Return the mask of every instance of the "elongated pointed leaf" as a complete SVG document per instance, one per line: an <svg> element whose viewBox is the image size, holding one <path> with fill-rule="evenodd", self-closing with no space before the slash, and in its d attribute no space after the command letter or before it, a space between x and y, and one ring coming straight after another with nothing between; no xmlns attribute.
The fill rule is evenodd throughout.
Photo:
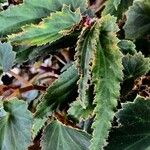
<svg viewBox="0 0 150 150"><path fill-rule="evenodd" d="M14 7L12 7L0 13L0 34L3 35L9 34L13 32L15 32L19 30L21 26L25 25L28 23L36 23L40 21L41 19L41 18L49 16L51 12L60 11L62 8L63 4L70 5L72 10L74 11L78 8L82 9L81 10L81 12L85 11L87 4L86 0L76 0L76 2L73 1L75 0L38 0L38 3L37 0L24 0L24 3Z"/></svg>
<svg viewBox="0 0 150 150"><path fill-rule="evenodd" d="M71 95L76 87L76 83L78 79L77 69L76 69L75 65L73 65L66 70L68 71L66 71L60 75L59 79L50 86L47 90L47 91L43 97L40 104L38 105L37 110L35 116L38 118L43 118L48 116L61 104L65 102L66 102L70 101Z"/></svg>
<svg viewBox="0 0 150 150"><path fill-rule="evenodd" d="M145 58L144 55L143 56L141 52L140 52L138 53L137 53L134 55L133 56L129 54L127 55L123 58L124 74L125 79L129 79L131 78L135 79L141 76L146 74L150 69L150 58Z"/></svg>
<svg viewBox="0 0 150 150"><path fill-rule="evenodd" d="M0 41L0 64L2 67L4 72L6 72L10 70L14 64L16 54L12 49L12 47L10 43L1 43Z"/></svg>
<svg viewBox="0 0 150 150"><path fill-rule="evenodd" d="M122 70L123 69L122 62L122 55L117 45L119 40L116 37L116 33L118 30L116 23L115 24L116 20L113 16L108 15L104 17L103 17L97 22L97 26L96 28L98 35L97 44L97 48L95 51L95 58L93 68L93 80L95 87L95 98L94 103L95 101L96 106L94 110L95 115L95 121L93 125L93 130L94 128L93 135L92 144L90 148L90 150L100 150L106 143L106 138L107 140L109 130L111 126L111 121L112 121L115 114L114 111L117 105L117 100L119 96L120 84L123 75Z"/></svg>
<svg viewBox="0 0 150 150"><path fill-rule="evenodd" d="M126 150L124 149L131 150L149 150L150 148L150 104L150 98L146 99L145 99L141 97L137 97L135 101L132 103L123 104L123 107L116 115L118 119L119 123L121 123L121 125L117 128L118 127L114 128L113 129L110 135L110 141L107 147L106 146L106 150Z"/></svg>
<svg viewBox="0 0 150 150"><path fill-rule="evenodd" d="M132 39L136 39L141 37L150 33L150 1L148 0L136 0L133 5L129 10L127 14L127 21L124 27L125 31L126 38Z"/></svg>
<svg viewBox="0 0 150 150"><path fill-rule="evenodd" d="M84 28L79 38L78 45L76 49L77 67L78 65L79 69L80 78L78 82L79 88L78 90L79 94L78 100L79 100L81 104L84 109L89 105L89 98L88 93L89 87L91 83L90 84L91 76L91 70L92 60L94 56L94 50L96 47L95 32L94 27L93 25L92 29L88 30L88 28Z"/></svg>
<svg viewBox="0 0 150 150"><path fill-rule="evenodd" d="M9 40L17 44L30 45L30 46L37 45L42 45L48 43L52 43L66 35L70 33L77 24L81 21L81 17L79 9L75 12L72 12L68 6L64 5L64 6L61 11L54 13L53 13L48 17L42 21L39 25L30 25L23 28L23 32L9 36Z"/></svg>
<svg viewBox="0 0 150 150"><path fill-rule="evenodd" d="M0 149L3 150L26 150L27 148L31 143L31 137L32 121L32 117L31 113L27 110L27 104L21 100L13 99L9 101L4 101L2 105L1 103L0 114Z"/></svg>
<svg viewBox="0 0 150 150"><path fill-rule="evenodd" d="M42 148L42 150L88 150L90 143L91 136L84 132L74 128L68 127L62 124L58 121L54 121L48 125L45 130L43 135L41 144Z"/></svg>

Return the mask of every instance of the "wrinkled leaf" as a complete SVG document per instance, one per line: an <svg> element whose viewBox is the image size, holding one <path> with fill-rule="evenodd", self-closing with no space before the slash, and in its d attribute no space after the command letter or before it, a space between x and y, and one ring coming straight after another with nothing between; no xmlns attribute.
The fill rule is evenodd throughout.
<svg viewBox="0 0 150 150"><path fill-rule="evenodd" d="M123 107L116 115L120 124L122 124L118 127L114 128L113 129L110 135L110 140L108 145L106 148L106 150L149 150L150 148L150 104L150 99L145 99L141 97L137 97L135 101L132 104L131 102L129 103L123 104Z"/></svg>
<svg viewBox="0 0 150 150"><path fill-rule="evenodd" d="M121 51L124 55L128 54L128 53L132 55L136 53L135 47L136 47L134 43L132 41L126 40L121 40L118 44L119 47Z"/></svg>
<svg viewBox="0 0 150 150"><path fill-rule="evenodd" d="M147 73L150 69L150 58L145 58L144 55L143 56L141 52L139 52L132 56L133 55L128 54L123 58L123 62L124 70L123 69L125 79L133 78L135 79Z"/></svg>
<svg viewBox="0 0 150 150"><path fill-rule="evenodd" d="M134 1L133 7L132 5L128 11L127 16L127 20L125 26L124 26L126 38L133 39L137 39L144 36L145 35L149 34L150 32L150 1L148 0L138 0Z"/></svg>
<svg viewBox="0 0 150 150"><path fill-rule="evenodd" d="M79 69L80 78L78 82L78 89L79 95L78 100L80 101L81 105L84 109L89 105L89 97L88 93L90 84L91 76L91 70L92 60L94 56L94 50L96 47L95 32L94 27L93 25L92 29L88 30L88 28L85 28L83 29L78 41L78 44L76 50L76 56L75 56L77 60L76 59L76 64Z"/></svg>
<svg viewBox="0 0 150 150"><path fill-rule="evenodd" d="M93 74L93 80L95 88L95 95L94 102L96 106L94 110L95 117L95 121L92 126L94 130L93 133L92 143L90 147L91 149L89 150L100 150L106 144L106 140L108 136L109 130L111 127L111 121L113 121L113 118L115 114L114 111L116 109L118 97L119 97L120 84L122 80L123 75L122 70L123 69L122 62L122 55L117 45L119 40L116 36L116 32L118 31L118 28L116 24L116 18L109 15L108 15L104 17L103 17L97 22L97 26L96 28L98 35L97 43L97 47L95 51L95 58L92 72Z"/></svg>

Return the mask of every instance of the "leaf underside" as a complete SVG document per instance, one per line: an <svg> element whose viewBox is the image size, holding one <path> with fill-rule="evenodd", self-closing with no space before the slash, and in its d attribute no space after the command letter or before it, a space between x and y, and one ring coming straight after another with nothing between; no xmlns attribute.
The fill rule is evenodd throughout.
<svg viewBox="0 0 150 150"><path fill-rule="evenodd" d="M91 79L91 70L92 60L94 56L94 49L96 49L96 41L94 37L95 35L95 29L93 25L92 29L84 28L79 38L76 50L76 56L75 56L77 60L76 59L76 64L79 69L80 78L78 82L78 87L79 97L76 99L80 101L81 105L84 109L89 105L89 97L88 93Z"/></svg>

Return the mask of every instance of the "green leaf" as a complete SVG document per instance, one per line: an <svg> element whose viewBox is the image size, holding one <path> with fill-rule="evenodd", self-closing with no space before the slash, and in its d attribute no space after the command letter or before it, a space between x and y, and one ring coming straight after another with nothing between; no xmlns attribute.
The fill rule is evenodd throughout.
<svg viewBox="0 0 150 150"><path fill-rule="evenodd" d="M127 14L127 19L126 23L124 27L125 31L125 34L126 38L133 39L137 39L143 37L145 35L149 34L150 32L150 1L148 0L137 0L139 1L134 1L134 3L132 7L131 6Z"/></svg>
<svg viewBox="0 0 150 150"><path fill-rule="evenodd" d="M24 46L15 46L13 47L15 52L16 52L16 56L15 63L22 63L28 60L29 53L30 54L33 50L34 48L33 47L22 45Z"/></svg>
<svg viewBox="0 0 150 150"><path fill-rule="evenodd" d="M33 122L32 131L32 136L34 140L35 138L38 134L42 128L42 126L43 128L47 120L47 118L42 118L44 119L38 118L34 118Z"/></svg>
<svg viewBox="0 0 150 150"><path fill-rule="evenodd" d="M81 20L81 15L79 9L78 9L74 12L72 12L68 6L64 5L64 6L61 11L54 13L53 13L48 17L44 19L43 20L40 24L36 25L29 25L24 27L22 32L18 34L14 34L9 36L9 40L14 43L16 44L29 45L31 46L36 45L43 45L47 43L51 43L50 44L58 40L64 36L69 34L77 24L79 24Z"/></svg>
<svg viewBox="0 0 150 150"><path fill-rule="evenodd" d="M28 111L27 107L28 107L26 103L23 101L16 99L11 99L8 101L4 101L2 106L2 104L1 103L0 114L0 149L3 150L26 150L31 143L32 142L31 138L32 120L32 116L30 112Z"/></svg>
<svg viewBox="0 0 150 150"><path fill-rule="evenodd" d="M24 3L17 6L11 7L6 10L1 12L0 15L0 34L3 35L9 34L16 31L20 30L20 27L29 23L36 23L42 20L41 19L41 18L49 16L51 12L60 11L62 8L63 4L69 5L71 6L71 10L74 11L78 8L80 8L82 13L83 12L84 12L87 6L87 4L86 0L76 0L76 2L73 1L75 0L38 0L38 2L37 4L37 0L24 0ZM30 16L29 14L30 11Z"/></svg>
<svg viewBox="0 0 150 150"><path fill-rule="evenodd" d="M133 2L133 0L107 0L106 3L106 5L104 11L102 13L103 17L104 16L108 14L116 16L118 19L121 19L123 15L123 13L124 13L128 10L129 6L131 6Z"/></svg>
<svg viewBox="0 0 150 150"><path fill-rule="evenodd" d="M38 58L44 57L50 54L52 54L57 53L60 49L68 47L70 47L76 43L79 33L80 32L75 30L74 32L69 35L66 36L57 41L50 45L48 44L41 46L35 47L37 46L31 46L33 47L22 45L24 46L19 45L21 46L14 47L14 51L16 51L16 58L15 63L21 63L25 61L26 61L30 60L28 61L34 60Z"/></svg>
<svg viewBox="0 0 150 150"><path fill-rule="evenodd" d="M114 6L117 11L119 5L121 2L121 0L114 0L113 3Z"/></svg>
<svg viewBox="0 0 150 150"><path fill-rule="evenodd" d="M58 45L57 47L53 47L53 45L51 45L45 44L47 45L40 46L36 47L38 46L32 46L22 45L16 46L14 47L14 51L16 51L16 56L15 63L19 63L19 64L24 62L27 61L31 61L42 57L42 59L48 55L50 54L58 51Z"/></svg>
<svg viewBox="0 0 150 150"><path fill-rule="evenodd" d="M129 53L129 54L134 55L136 52L135 46L136 47L134 43L132 41L126 40L121 40L118 44L119 47L122 53L125 55Z"/></svg>
<svg viewBox="0 0 150 150"><path fill-rule="evenodd" d="M128 54L123 58L123 62L124 70L123 69L124 74L124 78L126 79L133 78L135 79L147 73L150 69L150 58L145 58L144 55L143 56L141 52L139 52L132 56L133 55Z"/></svg>
<svg viewBox="0 0 150 150"><path fill-rule="evenodd" d="M48 45L38 46L39 47L34 46L30 46L32 47L26 45L14 46L14 51L16 51L16 56L15 63L22 63L29 60L29 61L37 59L38 57L42 57L42 58L48 55L49 55L52 50L50 45L46 44ZM56 48L55 51L57 52Z"/></svg>
<svg viewBox="0 0 150 150"><path fill-rule="evenodd" d="M7 0L0 0L0 4L1 3L7 2Z"/></svg>
<svg viewBox="0 0 150 150"><path fill-rule="evenodd" d="M77 58L76 62L79 69L80 78L78 82L78 89L79 95L78 100L79 100L81 104L84 109L89 105L89 98L88 93L89 87L91 83L90 84L91 76L91 70L92 60L94 56L94 49L96 49L95 31L94 28L95 30L94 25L89 31L88 28L84 28L79 38L77 46L76 51L77 52L75 57Z"/></svg>
<svg viewBox="0 0 150 150"><path fill-rule="evenodd" d="M42 150L88 150L90 143L91 136L85 132L79 130L74 128L68 127L64 125L58 121L54 121L48 125L45 130L43 135L41 144L42 148Z"/></svg>
<svg viewBox="0 0 150 150"><path fill-rule="evenodd" d="M1 43L0 41L0 64L2 67L4 72L6 72L10 70L14 64L16 54L13 50L12 52L12 47L10 43Z"/></svg>
<svg viewBox="0 0 150 150"><path fill-rule="evenodd" d="M90 105L84 109L81 105L80 101L76 100L78 101L74 101L70 106L69 111L68 109L68 114L79 120L85 119L83 120L86 120L89 116L90 118L90 114L92 117L94 106Z"/></svg>
<svg viewBox="0 0 150 150"><path fill-rule="evenodd" d="M94 128L93 135L92 143L90 149L91 150L100 150L106 143L106 138L108 137L108 133L111 126L111 121L112 121L115 114L114 111L116 109L118 96L119 98L120 83L122 80L123 73L122 72L123 67L122 64L122 55L117 45L119 40L116 36L116 31L117 33L118 29L116 22L116 18L109 15L108 15L104 17L103 17L99 20L98 20L96 29L98 34L97 47L95 51L95 57L92 74L93 72L93 80L95 87L95 97L94 102L96 106L94 110L95 117L95 121L93 124L93 130Z"/></svg>
<svg viewBox="0 0 150 150"><path fill-rule="evenodd" d="M76 83L78 79L77 69L76 69L75 65L73 65L66 70L68 71L66 71L60 75L59 79L54 82L47 90L47 91L42 98L41 102L38 106L35 115L38 118L43 118L49 116L60 104L69 102L71 99L71 97L75 88L76 88Z"/></svg>
<svg viewBox="0 0 150 150"><path fill-rule="evenodd" d="M145 99L141 97L137 97L135 101L133 103L129 102L130 103L123 104L123 107L116 115L120 124L122 124L118 127L114 128L113 129L110 135L110 140L108 146L105 148L108 150L149 150L150 148L150 104L150 98L146 99Z"/></svg>

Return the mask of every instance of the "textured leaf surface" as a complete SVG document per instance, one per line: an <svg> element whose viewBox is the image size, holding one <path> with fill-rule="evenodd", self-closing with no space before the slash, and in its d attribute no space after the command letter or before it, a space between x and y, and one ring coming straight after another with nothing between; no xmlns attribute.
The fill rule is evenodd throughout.
<svg viewBox="0 0 150 150"><path fill-rule="evenodd" d="M96 47L95 32L94 27L93 25L92 29L88 30L87 28L84 28L79 38L78 45L76 49L77 67L79 67L79 70L80 78L78 82L78 87L79 96L78 98L81 104L84 109L88 106L89 102L89 98L88 94L89 86L91 78L91 68L92 60L94 56L94 50Z"/></svg>
<svg viewBox="0 0 150 150"><path fill-rule="evenodd" d="M66 71L60 75L59 79L54 82L47 90L46 94L43 97L40 104L38 105L37 110L35 116L39 118L43 118L47 116L51 115L52 111L56 109L59 105L65 102L66 104L69 100L70 102L71 97L70 97L76 87L76 83L78 79L77 69L76 69L75 65L73 65L66 70L68 71Z"/></svg>
<svg viewBox="0 0 150 150"><path fill-rule="evenodd" d="M81 105L80 101L76 100L78 101L74 101L71 105L68 111L68 114L79 120L83 119L87 119L91 114L91 117L93 112L94 106L89 105L88 108L87 106L85 110Z"/></svg>
<svg viewBox="0 0 150 150"><path fill-rule="evenodd" d="M41 22L39 25L30 25L23 28L23 32L9 36L9 40L17 44L30 45L42 45L48 43L52 43L66 35L69 34L76 25L80 23L81 17L79 9L75 12L72 12L68 6L64 5L63 10L52 14Z"/></svg>
<svg viewBox="0 0 150 150"><path fill-rule="evenodd" d="M150 69L150 58L144 58L144 54L143 56L141 52L139 52L132 56L133 55L127 54L123 59L123 64L124 68L123 73L124 71L124 76L126 79L133 78L135 79L147 73Z"/></svg>
<svg viewBox="0 0 150 150"><path fill-rule="evenodd" d="M126 40L121 40L118 44L119 47L121 51L124 55L128 54L128 53L132 55L136 53L136 51L135 47L136 47L134 43L132 41Z"/></svg>
<svg viewBox="0 0 150 150"><path fill-rule="evenodd" d="M117 116L119 123L121 123L121 124L118 128L114 128L111 133L110 136L110 140L109 145L105 148L108 150L149 150L150 148L150 104L150 99L145 99L141 97L137 97L135 101L132 103L123 104L123 108L118 112L116 116Z"/></svg>
<svg viewBox="0 0 150 150"><path fill-rule="evenodd" d="M32 117L31 113L27 110L27 106L28 107L26 103L20 100L14 99L12 100L3 102L3 105L0 106L1 107L0 110L0 149L3 150L26 150L27 148L31 143L31 137L32 121Z"/></svg>
<svg viewBox="0 0 150 150"><path fill-rule="evenodd" d="M27 24L28 23L36 23L40 21L41 19L41 18L49 16L51 12L60 11L62 8L63 4L70 5L73 11L80 7L82 13L85 10L87 6L86 0L76 0L76 2L73 1L75 0L38 0L38 3L37 0L24 0L24 3L19 5L19 6L12 7L0 13L0 34L3 35L10 34L10 33L18 31L18 29L22 26ZM30 16L29 14L30 12Z"/></svg>
<svg viewBox="0 0 150 150"><path fill-rule="evenodd" d="M12 47L10 43L1 43L0 41L0 64L2 67L4 72L6 72L10 70L14 64L16 54L13 50L12 52Z"/></svg>
<svg viewBox="0 0 150 150"><path fill-rule="evenodd" d="M125 31L126 38L132 39L136 39L141 37L145 35L150 33L150 1L148 0L136 0L133 5L129 10L128 13L127 17L127 21L124 27Z"/></svg>
<svg viewBox="0 0 150 150"><path fill-rule="evenodd" d="M120 20L122 17L123 13L124 13L128 10L129 6L131 6L133 2L133 0L110 0L106 1L106 6L103 12L102 13L103 15L110 14L115 16L119 18Z"/></svg>
<svg viewBox="0 0 150 150"><path fill-rule="evenodd" d="M77 129L76 129L69 127L66 126L62 124L58 121L54 121L48 125L45 130L42 139L42 141L41 146L42 144L42 150L88 150L89 144L90 146L90 142L91 136L86 133Z"/></svg>
<svg viewBox="0 0 150 150"><path fill-rule="evenodd" d="M47 118L42 118L44 119L38 118L34 118L33 123L32 131L32 135L33 139L37 136L40 131L45 124L47 120Z"/></svg>
<svg viewBox="0 0 150 150"><path fill-rule="evenodd" d="M122 74L122 55L117 44L118 44L118 40L116 37L116 33L118 30L116 23L116 19L113 17L109 15L106 16L101 18L101 20L97 22L97 27L96 29L98 33L97 48L95 52L95 57L93 69L93 81L95 85L95 98L94 103L95 101L96 106L94 110L95 115L95 121L93 125L93 137L92 141L91 150L100 150L106 143L106 139L108 135L108 130L109 130L111 126L111 122L113 119L114 115L114 111L117 105L117 100L119 96L120 84L123 75Z"/></svg>

